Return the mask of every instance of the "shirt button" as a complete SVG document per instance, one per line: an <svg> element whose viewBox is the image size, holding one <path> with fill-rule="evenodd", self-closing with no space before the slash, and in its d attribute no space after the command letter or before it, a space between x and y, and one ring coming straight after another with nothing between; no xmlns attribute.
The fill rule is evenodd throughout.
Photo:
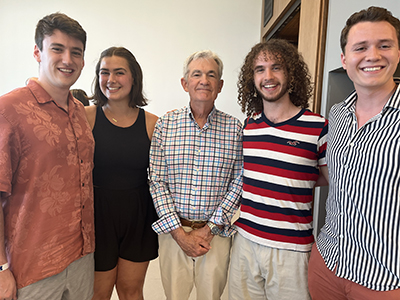
<svg viewBox="0 0 400 300"><path fill-rule="evenodd" d="M350 145L352 148L354 146L354 142L351 142Z"/></svg>
<svg viewBox="0 0 400 300"><path fill-rule="evenodd" d="M342 240L344 236L342 234L339 236Z"/></svg>

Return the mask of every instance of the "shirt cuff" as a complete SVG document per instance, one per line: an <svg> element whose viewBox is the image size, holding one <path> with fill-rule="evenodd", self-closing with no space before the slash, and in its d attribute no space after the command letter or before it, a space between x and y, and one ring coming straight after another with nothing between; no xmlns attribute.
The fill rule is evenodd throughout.
<svg viewBox="0 0 400 300"><path fill-rule="evenodd" d="M161 217L161 218L152 224L152 229L158 234L165 234L170 232L182 226L180 220L179 216L175 213L171 213Z"/></svg>

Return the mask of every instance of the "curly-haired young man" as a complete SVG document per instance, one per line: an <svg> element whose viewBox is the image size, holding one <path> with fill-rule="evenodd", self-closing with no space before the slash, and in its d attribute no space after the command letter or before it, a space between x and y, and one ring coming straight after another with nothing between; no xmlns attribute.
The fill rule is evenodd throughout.
<svg viewBox="0 0 400 300"><path fill-rule="evenodd" d="M283 40L272 40L255 45L247 56L241 70L238 86L239 90L238 102L248 117L245 121L243 137L244 166L242 203L240 217L235 224L238 232L234 239L231 259L229 293L229 299L310 299L307 281L308 260L314 239L312 232L312 219L313 187L317 184L326 184L327 170L325 159L326 140L328 124L326 119L308 110L308 103L312 90L308 69L302 57L294 46Z"/></svg>

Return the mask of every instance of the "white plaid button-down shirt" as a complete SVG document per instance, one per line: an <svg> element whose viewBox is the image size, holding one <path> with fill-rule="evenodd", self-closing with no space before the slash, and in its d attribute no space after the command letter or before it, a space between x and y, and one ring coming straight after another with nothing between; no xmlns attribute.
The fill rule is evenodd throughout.
<svg viewBox="0 0 400 300"><path fill-rule="evenodd" d="M195 121L189 107L185 107L168 113L159 119L155 127L150 152L150 189L159 218L153 225L153 229L159 234L167 233L181 226L180 218L208 221L225 226L222 236L231 236L235 231L231 224L231 219L239 206L242 187L242 166L243 162L242 147L242 126L239 120L214 108L209 115L207 122L201 129Z"/></svg>

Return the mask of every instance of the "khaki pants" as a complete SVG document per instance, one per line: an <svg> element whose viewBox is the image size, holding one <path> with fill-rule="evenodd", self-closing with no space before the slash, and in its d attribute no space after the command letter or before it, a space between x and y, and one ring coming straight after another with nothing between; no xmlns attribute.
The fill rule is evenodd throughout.
<svg viewBox="0 0 400 300"><path fill-rule="evenodd" d="M220 299L226 284L230 256L231 238L226 238L218 236L214 237L211 243L212 248L208 253L203 256L194 258L186 256L186 255L172 237L171 234L163 234L159 236L159 258L162 282L167 300L188 300L194 285L196 288L197 300L215 300ZM182 227L186 232L193 230L188 227Z"/></svg>
<svg viewBox="0 0 400 300"><path fill-rule="evenodd" d="M311 299L308 290L307 278L308 262L310 254L309 252L304 253L267 247L253 242L245 238L237 233L234 238L232 249L230 270L229 275L229 300L307 300Z"/></svg>
<svg viewBox="0 0 400 300"><path fill-rule="evenodd" d="M94 260L93 253L85 256L71 263L65 270L58 274L44 279L22 288L17 291L18 300L89 300L93 297L94 274Z"/></svg>

